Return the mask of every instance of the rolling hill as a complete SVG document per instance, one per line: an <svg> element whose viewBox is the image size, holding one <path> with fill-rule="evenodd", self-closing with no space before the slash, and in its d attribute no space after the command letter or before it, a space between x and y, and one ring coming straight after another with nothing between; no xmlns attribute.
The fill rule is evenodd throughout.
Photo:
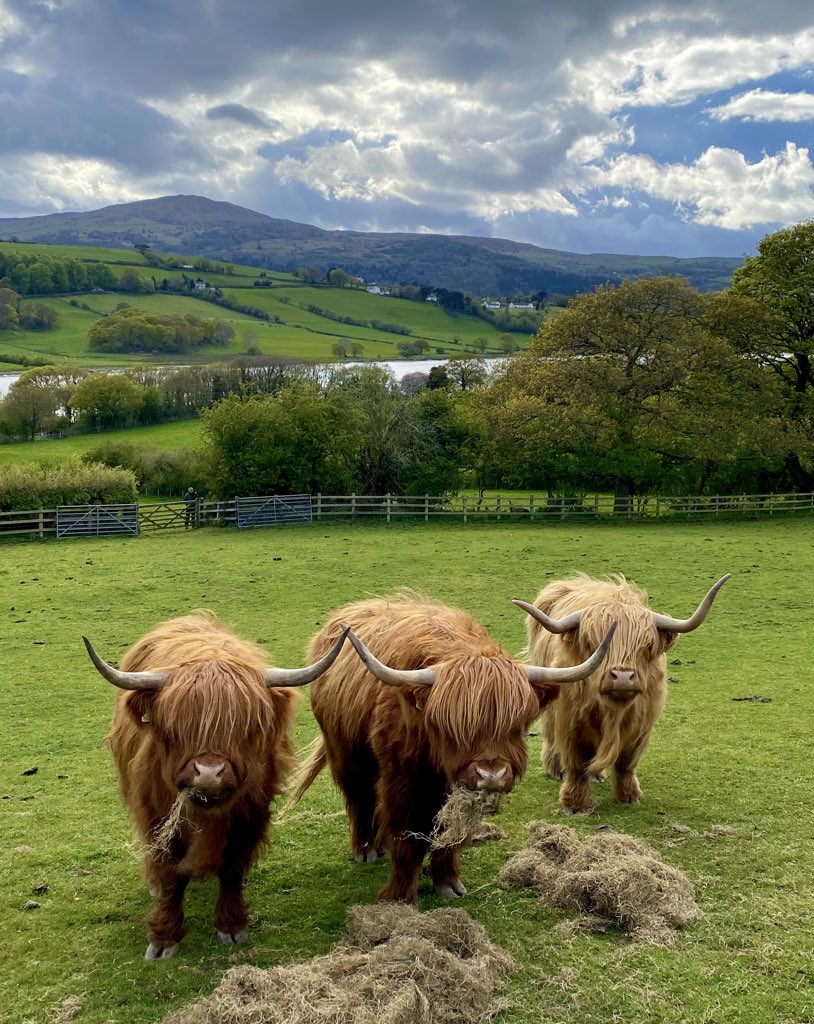
<svg viewBox="0 0 814 1024"><path fill-rule="evenodd" d="M195 196L169 196L117 205L83 213L63 213L25 218L0 218L0 239L74 246L98 246L125 249L144 243L158 249L229 260L251 266L286 272L303 265L324 272L337 265L349 273L385 283L417 283L482 295L502 296L540 291L570 295L625 278L666 274L683 274L694 287L712 291L726 287L740 260L720 258L639 257L610 254L581 255L497 238L425 234L331 231L265 215L232 204Z"/></svg>

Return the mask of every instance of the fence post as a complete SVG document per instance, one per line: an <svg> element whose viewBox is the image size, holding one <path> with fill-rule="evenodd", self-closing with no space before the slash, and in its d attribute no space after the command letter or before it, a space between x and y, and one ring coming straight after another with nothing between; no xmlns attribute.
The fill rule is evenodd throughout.
<svg viewBox="0 0 814 1024"><path fill-rule="evenodd" d="M660 496L657 495L656 498L655 513L655 517L658 519L660 515Z"/></svg>
<svg viewBox="0 0 814 1024"><path fill-rule="evenodd" d="M43 510L44 509L40 508L38 518L39 534L40 538L44 538L44 521Z"/></svg>
<svg viewBox="0 0 814 1024"><path fill-rule="evenodd" d="M427 522L429 517L429 495L425 493L424 500L424 514L425 522Z"/></svg>
<svg viewBox="0 0 814 1024"><path fill-rule="evenodd" d="M467 521L467 499L465 495L462 498L462 502L463 522L466 523Z"/></svg>
<svg viewBox="0 0 814 1024"><path fill-rule="evenodd" d="M389 491L386 496L386 513L387 511L386 520L389 523L391 520L391 496Z"/></svg>
<svg viewBox="0 0 814 1024"><path fill-rule="evenodd" d="M351 496L351 516L354 520L356 516L356 495L354 491Z"/></svg>
<svg viewBox="0 0 814 1024"><path fill-rule="evenodd" d="M316 496L316 511L317 513L316 517L318 521L321 517L321 499L322 497L321 492L318 492Z"/></svg>
<svg viewBox="0 0 814 1024"><path fill-rule="evenodd" d="M529 505L530 521L533 521L535 516L534 497L535 496L531 495L529 501Z"/></svg>

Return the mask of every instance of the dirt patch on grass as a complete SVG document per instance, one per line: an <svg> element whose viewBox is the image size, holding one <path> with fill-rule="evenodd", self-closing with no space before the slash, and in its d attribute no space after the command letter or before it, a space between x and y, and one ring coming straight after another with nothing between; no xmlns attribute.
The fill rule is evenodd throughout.
<svg viewBox="0 0 814 1024"><path fill-rule="evenodd" d="M215 992L169 1016L163 1024L487 1024L508 1005L495 995L506 977L517 969L512 957L489 941L485 930L460 909L441 909L422 914L407 905L390 903L349 909L347 939L325 956L301 963L264 970L250 965L230 969Z"/></svg>
<svg viewBox="0 0 814 1024"><path fill-rule="evenodd" d="M544 905L556 909L576 912L578 916L559 929L569 935L577 931L602 931L612 926L620 927L635 940L660 945L675 946L677 929L698 920L703 915L695 902L693 885L681 871L664 863L658 853L640 839L616 832L603 832L581 843L575 831L565 826L536 822L529 826L529 842L502 869L498 881L506 887L529 888L535 891Z"/></svg>

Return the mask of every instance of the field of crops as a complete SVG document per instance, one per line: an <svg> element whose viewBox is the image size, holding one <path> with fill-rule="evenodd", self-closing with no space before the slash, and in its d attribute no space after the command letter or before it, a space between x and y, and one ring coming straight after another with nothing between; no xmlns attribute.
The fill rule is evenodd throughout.
<svg viewBox="0 0 814 1024"><path fill-rule="evenodd" d="M56 1020L71 1005L82 1024L147 1024L214 987L233 964L277 965L323 953L342 936L347 906L373 902L388 873L387 862L361 866L350 859L342 804L325 773L295 812L274 827L272 844L250 876L247 896L253 909L249 944L236 951L218 945L211 927L214 883L192 885L187 903L190 932L174 960L145 964L147 891L139 873L139 851L118 796L110 753L101 745L110 719L114 693L89 665L81 640L84 633L111 662L156 622L200 606L212 608L246 638L259 641L277 664L301 665L306 643L334 607L363 596L412 585L473 612L514 653L523 646L525 622L511 598L531 599L546 581L579 570L598 575L623 571L650 591L654 608L686 616L716 577L733 573L705 625L673 648L669 701L639 772L645 796L640 806L615 806L608 783L596 786L600 804L594 816L569 821L584 839L604 825L643 838L693 881L704 919L681 932L675 949L631 943L615 932L567 936L553 931L564 915L540 908L532 896L496 886L498 869L524 842L529 820L559 821L557 783L542 776L538 737L531 738L530 770L497 819L508 838L466 851L462 873L470 893L460 902L521 965L508 990L507 1024L654 1024L665 1020L725 1024L803 1024L811 1020L814 974L814 886L811 879L811 658L808 625L814 616L814 554L810 520L661 526L503 524L329 525L250 531L207 529L169 536L6 545L0 565L0 663L0 742L4 753L0 819L0 865L4 966L0 976L0 1019L15 1024ZM297 715L296 740L301 747L316 733L306 697ZM443 905L426 878L419 889L421 910Z"/></svg>

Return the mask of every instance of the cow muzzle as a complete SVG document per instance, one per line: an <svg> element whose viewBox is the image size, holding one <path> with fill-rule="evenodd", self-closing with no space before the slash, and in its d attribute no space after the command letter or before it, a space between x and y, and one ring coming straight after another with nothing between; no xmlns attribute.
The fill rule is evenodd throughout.
<svg viewBox="0 0 814 1024"><path fill-rule="evenodd" d="M514 784L514 773L510 765L506 762L490 763L473 763L467 766L459 776L457 780L458 784L470 790L503 793L510 792Z"/></svg>
<svg viewBox="0 0 814 1024"><path fill-rule="evenodd" d="M231 765L226 760L208 761L201 759L194 759L185 766L176 783L178 789L188 791L191 801L197 806L203 808L213 808L223 803L235 791L236 783L234 771Z"/></svg>
<svg viewBox="0 0 814 1024"><path fill-rule="evenodd" d="M645 690L641 679L634 669L623 667L609 669L604 675L600 691L603 695L616 700L625 701L632 699Z"/></svg>

